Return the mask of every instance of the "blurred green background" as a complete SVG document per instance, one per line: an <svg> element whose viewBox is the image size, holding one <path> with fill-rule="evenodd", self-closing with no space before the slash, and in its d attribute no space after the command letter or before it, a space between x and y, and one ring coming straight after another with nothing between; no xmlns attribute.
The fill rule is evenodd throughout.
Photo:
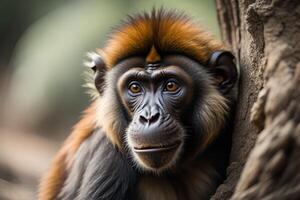
<svg viewBox="0 0 300 200"><path fill-rule="evenodd" d="M71 130L72 125L78 121L81 112L89 103L90 99L82 85L84 84L83 72L86 70L82 64L87 51L102 47L112 27L116 25L129 14L150 10L154 7L158 8L162 6L168 9L177 9L188 14L217 37L219 37L218 25L216 20L214 0L188 0L184 1L176 0L157 0L153 1L141 0L59 0L46 1L36 0L19 1L15 0L0 0L0 199L20 200L35 199L36 189L39 177L47 168L51 159L66 136Z"/></svg>

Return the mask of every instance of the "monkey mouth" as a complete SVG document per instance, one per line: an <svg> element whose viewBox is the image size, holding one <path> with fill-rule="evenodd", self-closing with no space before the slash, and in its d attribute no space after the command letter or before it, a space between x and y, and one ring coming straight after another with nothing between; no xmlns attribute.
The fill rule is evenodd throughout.
<svg viewBox="0 0 300 200"><path fill-rule="evenodd" d="M138 159L138 162L148 170L157 172L162 171L168 168L173 165L175 161L182 142L181 141L177 141L172 143L163 145L155 145L139 147L133 147L133 151L136 155Z"/></svg>
<svg viewBox="0 0 300 200"><path fill-rule="evenodd" d="M177 149L181 142L179 141L175 141L174 143L162 145L152 146L138 147L134 147L133 150L135 153L153 153L158 152L167 151L175 149Z"/></svg>

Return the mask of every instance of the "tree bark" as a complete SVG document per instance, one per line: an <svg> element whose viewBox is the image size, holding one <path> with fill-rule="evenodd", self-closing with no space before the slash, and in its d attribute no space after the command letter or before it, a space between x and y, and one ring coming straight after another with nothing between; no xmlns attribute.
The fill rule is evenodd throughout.
<svg viewBox="0 0 300 200"><path fill-rule="evenodd" d="M241 69L241 76L239 94L239 98L233 135L233 142L227 179L218 189L212 199L231 199L235 200L260 199L300 199L300 95L300 0L216 0L218 17L224 42L230 47L235 54Z"/></svg>

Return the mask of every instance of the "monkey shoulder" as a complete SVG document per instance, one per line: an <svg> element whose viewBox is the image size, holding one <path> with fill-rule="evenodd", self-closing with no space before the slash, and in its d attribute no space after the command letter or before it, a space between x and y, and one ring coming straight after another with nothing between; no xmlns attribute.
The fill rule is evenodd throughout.
<svg viewBox="0 0 300 200"><path fill-rule="evenodd" d="M124 155L120 152L110 143L102 129L98 128L82 143L76 153L72 166L69 170L68 175L63 188L59 195L59 199L125 199L129 199L130 190L132 190L135 180L135 174L126 159Z"/></svg>

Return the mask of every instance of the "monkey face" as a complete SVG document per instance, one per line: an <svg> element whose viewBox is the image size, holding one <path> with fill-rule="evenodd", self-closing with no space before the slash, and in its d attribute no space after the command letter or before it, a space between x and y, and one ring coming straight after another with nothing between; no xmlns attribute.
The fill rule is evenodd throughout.
<svg viewBox="0 0 300 200"><path fill-rule="evenodd" d="M98 57L94 58L95 70L95 84L100 94L101 103L98 107L99 122L110 141L121 149L126 149L137 165L139 167L152 172L159 173L171 168L177 168L187 160L193 159L201 154L218 136L225 123L228 110L228 104L226 100L236 79L236 71L231 54L227 52L214 52L207 65L203 65L186 56L178 55L165 55L158 64L150 65L146 62L144 57L130 57L121 61L111 69L107 69L104 62Z"/></svg>
<svg viewBox="0 0 300 200"><path fill-rule="evenodd" d="M147 169L158 171L172 166L175 162L182 148L184 142L185 132L181 122L180 116L184 111L186 107L190 102L193 91L193 87L192 78L183 70L176 66L166 66L155 69L135 68L131 69L121 76L118 82L118 91L122 101L131 119L131 122L128 127L126 133L126 140L129 147L132 152L137 163Z"/></svg>

